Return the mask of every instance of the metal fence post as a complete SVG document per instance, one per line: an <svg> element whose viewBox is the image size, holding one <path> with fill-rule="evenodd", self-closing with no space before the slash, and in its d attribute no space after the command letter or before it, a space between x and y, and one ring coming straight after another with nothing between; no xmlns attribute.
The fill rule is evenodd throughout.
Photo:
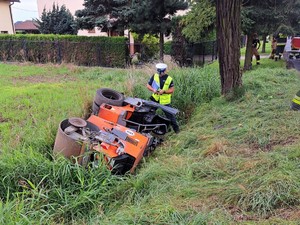
<svg viewBox="0 0 300 225"><path fill-rule="evenodd" d="M98 62L98 66L101 66L101 45L99 42L97 45L97 50L98 58L97 56L98 60L97 59Z"/></svg>
<svg viewBox="0 0 300 225"><path fill-rule="evenodd" d="M211 56L212 56L211 60L213 61L214 60L214 56L215 50L214 52L215 45L213 40L212 45L212 49Z"/></svg>
<svg viewBox="0 0 300 225"><path fill-rule="evenodd" d="M27 44L26 39L22 39L22 47L24 54L24 61L28 61L28 55Z"/></svg>
<svg viewBox="0 0 300 225"><path fill-rule="evenodd" d="M10 38L9 41L9 45L7 57L7 61L8 59L9 61L12 54L11 52L13 48L12 40Z"/></svg>
<svg viewBox="0 0 300 225"><path fill-rule="evenodd" d="M62 63L61 48L60 43L57 39L56 45L57 43L57 60L60 65Z"/></svg>
<svg viewBox="0 0 300 225"><path fill-rule="evenodd" d="M202 57L203 63L202 63L204 66L205 62L205 44L202 44Z"/></svg>

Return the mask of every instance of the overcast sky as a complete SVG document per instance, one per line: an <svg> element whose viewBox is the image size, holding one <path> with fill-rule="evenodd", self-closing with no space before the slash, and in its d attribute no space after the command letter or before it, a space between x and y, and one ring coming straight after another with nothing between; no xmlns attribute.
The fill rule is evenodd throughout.
<svg viewBox="0 0 300 225"><path fill-rule="evenodd" d="M38 18L37 0L20 0L20 2L15 2L12 6L12 10L13 18L14 22L20 21L31 20L34 18Z"/></svg>

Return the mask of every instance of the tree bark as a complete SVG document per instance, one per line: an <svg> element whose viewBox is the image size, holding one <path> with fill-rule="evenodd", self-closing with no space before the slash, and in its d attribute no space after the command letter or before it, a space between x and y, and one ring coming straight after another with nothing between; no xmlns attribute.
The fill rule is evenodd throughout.
<svg viewBox="0 0 300 225"><path fill-rule="evenodd" d="M261 53L266 53L266 36L264 33L263 35L262 38L263 36L262 44L262 48Z"/></svg>
<svg viewBox="0 0 300 225"><path fill-rule="evenodd" d="M222 94L225 95L231 92L233 89L242 85L242 75L240 69L240 48L241 26L241 20L240 16L241 12L241 0L217 0L216 8L217 10L217 27L219 64L221 81Z"/></svg>
<svg viewBox="0 0 300 225"><path fill-rule="evenodd" d="M163 63L164 59L164 35L161 31L160 33L160 59Z"/></svg>
<svg viewBox="0 0 300 225"><path fill-rule="evenodd" d="M252 46L253 38L253 34L248 34L247 37L246 49L244 65L244 71L250 70L252 67Z"/></svg>

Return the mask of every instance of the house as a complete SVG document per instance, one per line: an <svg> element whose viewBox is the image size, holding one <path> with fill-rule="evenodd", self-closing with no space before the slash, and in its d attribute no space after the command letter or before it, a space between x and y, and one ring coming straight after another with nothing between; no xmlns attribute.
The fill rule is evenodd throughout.
<svg viewBox="0 0 300 225"><path fill-rule="evenodd" d="M0 10L1 14L0 25L0 33L9 34L13 34L15 33L13 20L12 15L11 6L16 2L20 2L20 0L0 0Z"/></svg>
<svg viewBox="0 0 300 225"><path fill-rule="evenodd" d="M31 20L28 20L24 21L19 21L15 23L15 32L21 34L36 34L40 33L37 26L35 22Z"/></svg>
<svg viewBox="0 0 300 225"><path fill-rule="evenodd" d="M46 11L51 11L53 7L53 4L57 4L60 8L63 5L67 6L66 7L71 13L74 17L76 11L84 8L83 4L84 2L84 0L37 0L38 12L39 17L41 17L43 10L46 9ZM88 30L80 30L78 31L78 35L85 36L107 36L107 33L105 32L101 32L101 29L99 28L94 28L96 29Z"/></svg>
<svg viewBox="0 0 300 225"><path fill-rule="evenodd" d="M53 4L60 6L65 5L66 7L72 14L74 16L76 11L79 10L84 9L83 2L84 4L84 0L37 0L38 10L39 17L41 17L43 10L46 9L46 11L51 11L53 7ZM96 27L97 28L95 28L91 30L80 30L78 31L78 35L85 36L115 36L119 35L118 33L114 32L114 30L101 29ZM135 49L134 40L132 36L128 30L125 30L124 36L125 35L129 40L129 50L131 55L135 53ZM186 14L188 10L179 10L176 15L182 15Z"/></svg>
<svg viewBox="0 0 300 225"><path fill-rule="evenodd" d="M38 13L39 17L41 17L43 10L46 9L46 11L51 11L53 7L53 4L60 6L65 5L66 7L71 13L74 17L76 11L79 10L84 9L83 2L84 4L84 0L37 0L38 9ZM102 29L97 27L91 30L78 30L78 31L77 35L84 36L117 36L118 34L112 30ZM124 36L129 37L130 43L130 53L133 54L134 52L134 41L132 35L130 35L128 31L125 31L125 32Z"/></svg>

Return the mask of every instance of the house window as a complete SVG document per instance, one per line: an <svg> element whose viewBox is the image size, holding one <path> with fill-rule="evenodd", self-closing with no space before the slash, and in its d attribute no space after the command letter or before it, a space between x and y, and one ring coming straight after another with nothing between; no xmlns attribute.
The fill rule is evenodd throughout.
<svg viewBox="0 0 300 225"><path fill-rule="evenodd" d="M95 33L95 27L94 29L88 30L88 33Z"/></svg>
<svg viewBox="0 0 300 225"><path fill-rule="evenodd" d="M0 31L1 34L8 34L8 31Z"/></svg>

